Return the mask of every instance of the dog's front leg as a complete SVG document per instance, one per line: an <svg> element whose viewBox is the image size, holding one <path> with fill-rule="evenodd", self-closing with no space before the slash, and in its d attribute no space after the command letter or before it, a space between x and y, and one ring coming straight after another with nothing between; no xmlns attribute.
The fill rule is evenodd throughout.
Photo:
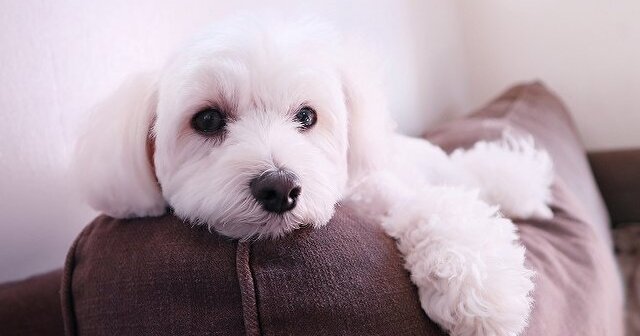
<svg viewBox="0 0 640 336"><path fill-rule="evenodd" d="M421 304L428 316L453 335L519 335L526 326L532 303L530 293L533 289L532 272L524 266L524 248L518 243L515 225L508 219L500 217L495 208L481 201L477 193L458 188L444 187L428 187L419 191L410 199L393 205L383 224L387 233L397 239L399 248L405 257L405 267L410 271L412 280L418 286Z"/></svg>

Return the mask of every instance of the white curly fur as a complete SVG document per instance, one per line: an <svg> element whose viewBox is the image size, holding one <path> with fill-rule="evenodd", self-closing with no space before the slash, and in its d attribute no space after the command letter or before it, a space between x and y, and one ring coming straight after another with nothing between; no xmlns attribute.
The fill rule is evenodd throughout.
<svg viewBox="0 0 640 336"><path fill-rule="evenodd" d="M531 305L531 299L528 293L533 289L532 272L524 267L524 248L518 244L515 226L509 220L498 215L495 208L480 200L477 192L467 191L454 187L425 187L406 203L395 205L383 223L387 232L398 240L399 249L405 255L406 265L413 281L418 287L422 306L430 317L453 335L518 335L526 325Z"/></svg>
<svg viewBox="0 0 640 336"><path fill-rule="evenodd" d="M238 239L277 237L303 225L322 226L333 216L335 204L344 199L356 200L370 206L371 211L382 217L385 230L398 240L398 247L406 258L406 266L419 290L421 304L429 316L453 335L518 335L525 327L531 306L532 272L524 266L524 248L518 243L515 225L497 211L515 217L550 217L551 161L546 153L535 148L532 139L507 135L501 142L481 142L468 150L459 150L450 155L425 140L405 137L393 131L379 77L372 71L379 68L352 40L346 39L324 24L311 20L284 22L254 18L231 20L199 37L176 54L161 72L125 86L100 106L79 143L75 167L87 199L97 209L115 217L159 215L170 205L178 216ZM252 196L248 186L252 179L270 169L285 168L298 175L302 192L295 208L281 215L266 212ZM191 129L190 120L202 107L218 106L228 118L223 136L209 139ZM302 103L313 107L318 114L318 123L308 131L300 132L293 116ZM148 140L155 143L153 167L147 158L146 147Z"/></svg>
<svg viewBox="0 0 640 336"><path fill-rule="evenodd" d="M371 171L352 186L349 196L374 208L383 219L382 224L388 234L397 239L399 248L405 257L405 267L410 271L412 280L418 287L422 306L429 316L452 335L519 335L526 327L532 304L533 272L524 266L525 251L518 241L517 229L511 220L502 216L501 212L517 217L532 217L547 218L552 214L548 206L552 178L552 167L550 157L546 152L536 149L531 137L518 137L507 131L501 140L494 142L480 142L468 150L457 150L449 156L443 150L424 140L395 135L390 136L386 164Z"/></svg>

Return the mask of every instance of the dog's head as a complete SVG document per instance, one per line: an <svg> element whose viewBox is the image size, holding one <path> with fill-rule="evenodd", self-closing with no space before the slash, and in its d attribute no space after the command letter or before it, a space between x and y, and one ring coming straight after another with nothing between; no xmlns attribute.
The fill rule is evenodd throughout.
<svg viewBox="0 0 640 336"><path fill-rule="evenodd" d="M333 215L335 205L344 195L350 182L355 181L379 162L375 157L380 154L389 124L384 113L386 107L378 84L364 64L368 55L355 53L345 39L324 24L308 21L281 23L238 20L230 22L198 39L175 55L159 75L144 76L126 84L98 108L79 143L76 159L76 173L80 178L81 186L93 207L115 217L158 215L169 205L179 216L195 223L206 224L220 233L235 238L276 237L303 225L323 226Z"/></svg>

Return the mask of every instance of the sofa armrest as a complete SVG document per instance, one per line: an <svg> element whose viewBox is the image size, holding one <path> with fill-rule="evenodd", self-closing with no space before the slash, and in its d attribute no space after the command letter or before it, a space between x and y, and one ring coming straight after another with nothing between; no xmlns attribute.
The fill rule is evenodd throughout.
<svg viewBox="0 0 640 336"><path fill-rule="evenodd" d="M0 284L0 335L7 336L27 336L31 335L46 336L57 336L64 335L64 329L62 311L59 292L62 278L62 270L58 269L47 273L34 276L23 280Z"/></svg>
<svg viewBox="0 0 640 336"><path fill-rule="evenodd" d="M608 151L601 151L589 153L588 157L597 183L601 192L610 214L611 220L614 226L619 223L632 222L640 222L640 148L635 149Z"/></svg>

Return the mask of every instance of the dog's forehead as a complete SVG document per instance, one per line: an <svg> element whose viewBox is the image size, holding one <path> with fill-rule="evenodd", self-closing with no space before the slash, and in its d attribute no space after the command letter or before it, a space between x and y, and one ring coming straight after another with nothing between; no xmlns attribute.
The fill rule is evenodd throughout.
<svg viewBox="0 0 640 336"><path fill-rule="evenodd" d="M182 51L165 73L165 78L169 80L170 89L164 91L190 91L197 90L200 98L216 92L220 97L207 97L205 98L248 99L248 94L257 95L266 99L276 99L283 102L292 99L302 99L304 95L316 95L319 90L338 85L339 79L338 69L332 56L328 55L325 50L316 51L318 44L300 38L293 41L285 41L280 37L265 37L261 39L253 36L231 41L215 37L201 40L195 45Z"/></svg>
<svg viewBox="0 0 640 336"><path fill-rule="evenodd" d="M262 75L268 78L273 78L282 75L299 73L328 72L335 68L333 57L328 57L323 53L316 52L313 46L300 43L290 44L278 43L272 40L267 40L260 43L249 43L254 41L248 41L243 44L239 43L233 45L208 48L204 54L197 55L200 67L237 72L249 72L254 78Z"/></svg>
<svg viewBox="0 0 640 336"><path fill-rule="evenodd" d="M177 52L164 69L159 89L159 95L163 110L175 111L177 116L188 115L207 105L218 105L233 113L239 114L258 106L262 110L280 113L289 113L301 105L307 104L325 111L340 110L343 99L339 39L321 28L302 25L296 30L289 25L277 29L261 26L247 26L239 28L217 30L197 39Z"/></svg>
<svg viewBox="0 0 640 336"><path fill-rule="evenodd" d="M227 24L209 32L194 41L179 52L173 63L179 67L206 67L229 68L236 70L243 68L254 73L259 71L268 73L272 73L285 71L291 73L297 68L315 69L326 71L334 66L339 53L340 36L331 27L321 23L305 21L291 21L282 23L266 22L250 22L242 21L243 24Z"/></svg>

